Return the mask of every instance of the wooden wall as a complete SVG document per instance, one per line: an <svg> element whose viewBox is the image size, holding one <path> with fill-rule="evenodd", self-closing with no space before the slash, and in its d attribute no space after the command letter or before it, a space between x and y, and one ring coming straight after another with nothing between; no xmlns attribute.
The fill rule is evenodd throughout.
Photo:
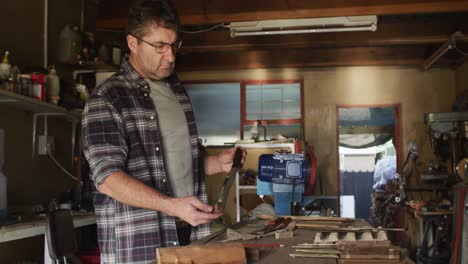
<svg viewBox="0 0 468 264"><path fill-rule="evenodd" d="M5 167L4 172L8 179L8 188L7 195L9 211L31 211L31 206L40 203L45 203L73 185L73 181L68 178L54 165L49 157L32 157L32 113L17 109L9 103L0 103L0 127L5 129ZM10 63L19 66L21 71L27 66L39 67L43 66L44 56L44 44L43 40L44 28L44 0L37 1L18 0L14 1L1 1L0 30L0 52L2 57L5 50L10 50ZM59 31L68 23L79 25L81 1L77 0L48 0L49 44L48 48L49 62L55 63ZM43 260L44 247L42 235L15 241L0 244L0 263L16 263L26 260ZM55 136L55 154L60 163L66 168L70 170L71 154L71 124L61 119L49 118L49 134Z"/></svg>
<svg viewBox="0 0 468 264"><path fill-rule="evenodd" d="M14 0L16 1L2 1L1 5L0 26L0 34L1 38L0 45L0 51L2 58L6 49L10 52L11 63L19 65L28 65L39 66L43 64L44 48L43 37L44 29L44 1Z"/></svg>
<svg viewBox="0 0 468 264"><path fill-rule="evenodd" d="M463 92L468 93L468 62L467 62L457 69L456 74L456 91L457 95L459 95Z"/></svg>

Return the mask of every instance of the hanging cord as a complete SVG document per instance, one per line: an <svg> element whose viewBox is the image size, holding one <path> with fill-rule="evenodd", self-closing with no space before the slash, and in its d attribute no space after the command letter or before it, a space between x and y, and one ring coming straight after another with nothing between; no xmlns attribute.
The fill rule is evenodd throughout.
<svg viewBox="0 0 468 264"><path fill-rule="evenodd" d="M459 49L456 45L456 40L454 35L451 36L451 42L452 40L453 47L456 51L465 56L468 56L468 52L465 52Z"/></svg>
<svg viewBox="0 0 468 264"><path fill-rule="evenodd" d="M65 174L73 179L78 182L80 182L76 177L71 174L63 167L61 165L54 157L51 153L50 150L50 144L47 148L47 153L48 155L55 163Z"/></svg>
<svg viewBox="0 0 468 264"><path fill-rule="evenodd" d="M203 30L191 31L187 31L180 29L177 31L187 34L194 34L207 32L215 29L221 27L228 28L228 25L224 23L220 23L222 24L218 24L211 27Z"/></svg>

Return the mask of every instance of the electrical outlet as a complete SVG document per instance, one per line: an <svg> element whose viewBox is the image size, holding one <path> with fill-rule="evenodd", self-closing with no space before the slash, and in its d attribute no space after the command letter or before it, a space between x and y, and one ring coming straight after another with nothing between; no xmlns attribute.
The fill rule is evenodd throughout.
<svg viewBox="0 0 468 264"><path fill-rule="evenodd" d="M38 155L48 155L48 150L50 150L50 153L53 153L54 147L54 137L52 136L48 136L40 135L38 138Z"/></svg>

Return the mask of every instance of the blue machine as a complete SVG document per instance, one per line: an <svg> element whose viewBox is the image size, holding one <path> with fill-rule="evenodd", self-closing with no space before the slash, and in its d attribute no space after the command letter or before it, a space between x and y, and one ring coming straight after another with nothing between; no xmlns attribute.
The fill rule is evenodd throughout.
<svg viewBox="0 0 468 264"><path fill-rule="evenodd" d="M304 187L307 183L310 169L305 157L301 154L264 154L259 157L257 188L257 195L273 195L275 200L275 211L277 215L292 215L291 212L292 203L296 202L297 203L302 201L304 191Z"/></svg>

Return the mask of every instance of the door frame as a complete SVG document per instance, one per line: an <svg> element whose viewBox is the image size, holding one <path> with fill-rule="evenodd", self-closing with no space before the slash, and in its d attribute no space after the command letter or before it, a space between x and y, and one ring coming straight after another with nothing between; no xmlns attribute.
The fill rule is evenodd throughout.
<svg viewBox="0 0 468 264"><path fill-rule="evenodd" d="M400 164L402 160L403 155L402 122L402 107L401 103L395 103L391 104L342 104L336 105L336 162L337 196L337 206L336 211L339 216L340 214L340 200L341 190L340 186L341 182L339 160L339 108L376 108L393 107L395 110L394 119L395 117L395 125L394 129L395 139L395 147L396 153L397 171L400 171Z"/></svg>

